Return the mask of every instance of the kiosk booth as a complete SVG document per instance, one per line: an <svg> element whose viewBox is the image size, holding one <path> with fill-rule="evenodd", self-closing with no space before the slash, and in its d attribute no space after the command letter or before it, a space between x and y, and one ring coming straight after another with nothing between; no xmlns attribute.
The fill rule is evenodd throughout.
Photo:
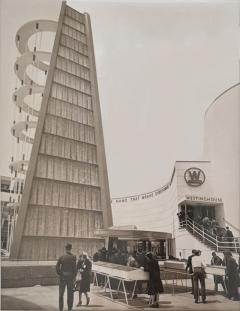
<svg viewBox="0 0 240 311"><path fill-rule="evenodd" d="M114 226L107 229L99 229L95 231L95 236L100 237L105 239L105 246L109 253L114 249L120 250L123 254L132 253L140 249L144 252L151 252L156 255L159 260L163 259L167 259L173 255L173 241L171 233L151 231L139 230L134 226Z"/></svg>

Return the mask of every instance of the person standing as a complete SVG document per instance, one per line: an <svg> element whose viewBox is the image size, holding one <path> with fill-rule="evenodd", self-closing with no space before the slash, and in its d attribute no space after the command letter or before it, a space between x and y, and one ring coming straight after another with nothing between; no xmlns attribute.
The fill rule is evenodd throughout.
<svg viewBox="0 0 240 311"><path fill-rule="evenodd" d="M186 214L184 209L182 209L180 213L181 213L182 222L182 226L185 227L186 227Z"/></svg>
<svg viewBox="0 0 240 311"><path fill-rule="evenodd" d="M226 242L229 242L227 243L226 243L230 250L231 251L233 250L234 252L233 245L234 247L233 240L234 242L234 237L232 231L228 228L230 227L226 227L226 230L224 238L225 238Z"/></svg>
<svg viewBox="0 0 240 311"><path fill-rule="evenodd" d="M194 216L192 208L188 208L187 212L187 216L190 220L191 222L193 219L193 214Z"/></svg>
<svg viewBox="0 0 240 311"><path fill-rule="evenodd" d="M147 263L144 270L149 272L149 274L148 295L150 295L150 307L154 308L158 308L159 306L159 294L163 292L163 287L162 282L160 276L160 270L158 262L154 257L152 253L147 253L146 257L148 258Z"/></svg>
<svg viewBox="0 0 240 311"><path fill-rule="evenodd" d="M238 257L239 255L238 260L238 272L240 275L240 249L238 249Z"/></svg>
<svg viewBox="0 0 240 311"><path fill-rule="evenodd" d="M185 267L186 273L187 271L190 275L191 273L191 277L192 289L191 294L194 294L194 288L193 275L192 260L193 256L195 256L196 252L196 251L194 248L192 251L192 255L189 256L187 262L186 269Z"/></svg>
<svg viewBox="0 0 240 311"><path fill-rule="evenodd" d="M105 262L109 261L108 260L109 255L107 249L104 247L102 247L101 252L101 261Z"/></svg>
<svg viewBox="0 0 240 311"><path fill-rule="evenodd" d="M208 216L205 216L202 221L203 226L206 232L209 228L209 220Z"/></svg>
<svg viewBox="0 0 240 311"><path fill-rule="evenodd" d="M81 257L80 255L80 257L77 264L77 270L80 271L82 277L81 278L79 292L79 301L77 305L77 307L81 306L82 304L82 294L83 292L86 298L86 305L89 305L90 299L89 295L88 297L88 292L90 292L91 274L92 269L92 265L91 261L90 261L87 253L85 252L84 251Z"/></svg>
<svg viewBox="0 0 240 311"><path fill-rule="evenodd" d="M140 268L144 269L146 264L146 257L144 253L142 248L139 248L137 253L136 254L136 259L138 266L138 268ZM143 281L138 281L137 284L137 293L140 294L143 292Z"/></svg>
<svg viewBox="0 0 240 311"><path fill-rule="evenodd" d="M182 213L180 212L178 213L177 214L179 221L179 227L182 228L183 226L182 221L183 223Z"/></svg>
<svg viewBox="0 0 240 311"><path fill-rule="evenodd" d="M138 264L132 253L130 253L127 261L127 266L137 268L138 266Z"/></svg>
<svg viewBox="0 0 240 311"><path fill-rule="evenodd" d="M222 276L216 275L214 275L215 292L219 291L218 290L218 284L221 284L226 295L226 287ZM223 260L218 256L217 256L215 252L212 252L212 254L211 265L222 266L223 264Z"/></svg>
<svg viewBox="0 0 240 311"><path fill-rule="evenodd" d="M145 266L146 258L144 253L143 252L142 248L139 248L139 249L136 255L136 260L138 264L139 269L140 268Z"/></svg>
<svg viewBox="0 0 240 311"><path fill-rule="evenodd" d="M72 247L72 245L68 243L65 247L66 253L66 254L60 257L57 262L56 267L56 271L59 276L59 310L62 311L64 303L64 299L63 299L66 286L67 286L67 300L68 310L72 310L73 302L73 298L74 294L73 289L74 285L74 281L76 274L76 256L71 253Z"/></svg>
<svg viewBox="0 0 240 311"><path fill-rule="evenodd" d="M127 266L130 267L137 268L138 266L138 264L136 260L133 255L133 253L130 253L127 261ZM132 292L134 287L133 288L133 284L129 282L126 283L127 289L131 292ZM135 293L133 293L133 298L137 298L137 294Z"/></svg>
<svg viewBox="0 0 240 311"><path fill-rule="evenodd" d="M198 303L199 299L199 280L201 285L201 290L202 302L205 303L206 303L206 298L205 279L206 275L205 270L205 266L206 266L202 258L201 257L201 252L199 249L196 253L196 256L193 256L192 259L193 277L194 287L194 297L195 303Z"/></svg>
<svg viewBox="0 0 240 311"><path fill-rule="evenodd" d="M233 300L235 301L239 301L238 286L239 279L238 270L238 266L235 260L232 256L231 252L227 251L228 252L224 252L224 262L226 266L226 280L228 292L228 298Z"/></svg>

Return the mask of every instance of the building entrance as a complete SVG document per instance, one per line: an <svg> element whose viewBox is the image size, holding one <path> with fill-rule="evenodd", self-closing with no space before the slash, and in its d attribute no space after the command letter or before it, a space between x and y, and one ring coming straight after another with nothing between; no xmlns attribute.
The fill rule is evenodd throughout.
<svg viewBox="0 0 240 311"><path fill-rule="evenodd" d="M186 207L185 205L181 205L181 211L185 212L185 208L186 210L186 216L194 221L197 221L206 217L210 219L216 219L215 216L215 206L192 204L186 204Z"/></svg>
<svg viewBox="0 0 240 311"><path fill-rule="evenodd" d="M180 225L180 227L184 226L187 220L192 222L199 226L203 227L211 233L214 231L214 235L217 231L217 235L224 235L224 226L223 219L224 221L223 203L197 201L184 200L178 204L178 214Z"/></svg>

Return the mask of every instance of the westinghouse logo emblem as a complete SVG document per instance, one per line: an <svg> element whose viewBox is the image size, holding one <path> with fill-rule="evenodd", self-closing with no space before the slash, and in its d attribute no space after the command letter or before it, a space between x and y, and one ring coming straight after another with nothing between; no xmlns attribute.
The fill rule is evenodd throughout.
<svg viewBox="0 0 240 311"><path fill-rule="evenodd" d="M186 170L184 174L184 178L186 182L189 186L197 187L202 185L205 181L206 178L204 173L201 169L193 167Z"/></svg>

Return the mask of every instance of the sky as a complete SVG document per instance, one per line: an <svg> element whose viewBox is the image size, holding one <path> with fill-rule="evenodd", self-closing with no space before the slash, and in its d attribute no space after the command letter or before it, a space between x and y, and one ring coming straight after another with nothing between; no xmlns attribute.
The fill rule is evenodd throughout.
<svg viewBox="0 0 240 311"><path fill-rule="evenodd" d="M92 23L103 126L111 197L117 197L137 194L155 190L169 181L176 160L203 160L204 111L219 94L239 81L239 14L240 1L143 1L113 1L90 1L70 0L66 3L77 10L90 13ZM58 19L61 2L57 0L0 0L0 84L1 88L0 141L0 175L10 175L8 167L11 156L11 137L10 130L13 120L13 108L12 95L15 85L15 75L12 67L18 54L15 44L15 34L22 24L35 19Z"/></svg>

